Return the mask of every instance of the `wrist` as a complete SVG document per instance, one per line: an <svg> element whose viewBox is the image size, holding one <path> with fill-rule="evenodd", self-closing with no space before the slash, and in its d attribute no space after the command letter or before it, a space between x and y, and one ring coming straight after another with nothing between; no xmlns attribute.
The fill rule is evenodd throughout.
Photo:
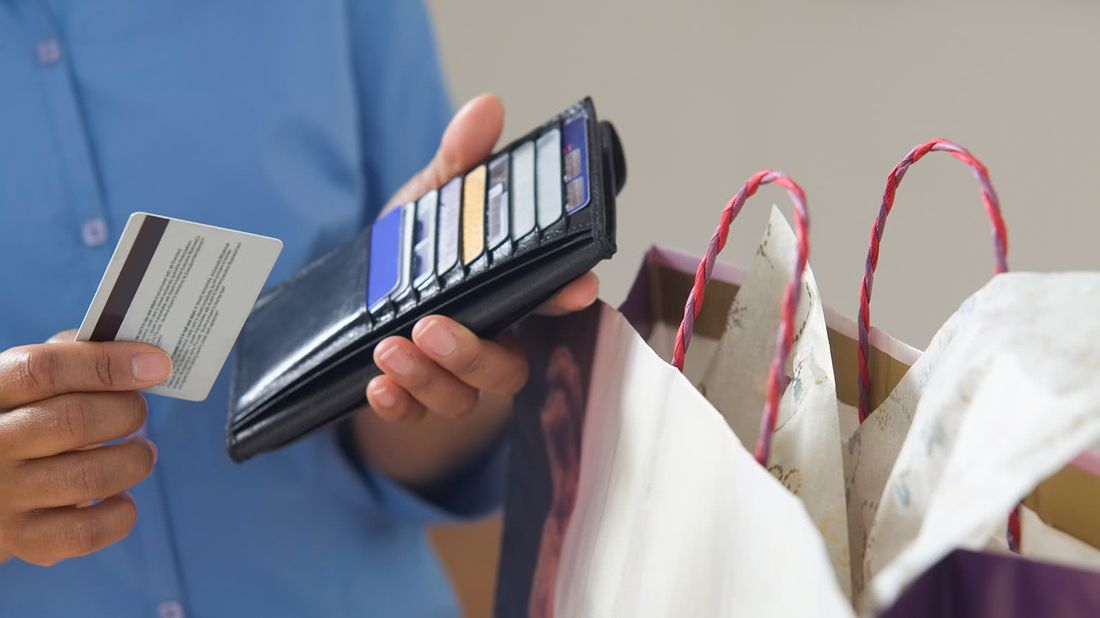
<svg viewBox="0 0 1100 618"><path fill-rule="evenodd" d="M371 409L363 409L352 417L352 432L356 453L370 468L417 492L430 492L485 454L497 441L511 417L511 398L501 398L483 394L477 408L471 413L460 418L447 418L431 413L418 420L391 422L381 419Z"/></svg>

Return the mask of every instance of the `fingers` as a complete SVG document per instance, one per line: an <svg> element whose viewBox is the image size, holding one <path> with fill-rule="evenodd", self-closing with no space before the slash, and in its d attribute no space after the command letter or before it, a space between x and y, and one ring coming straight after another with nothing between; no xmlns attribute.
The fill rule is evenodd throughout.
<svg viewBox="0 0 1100 618"><path fill-rule="evenodd" d="M418 420L426 414L426 407L414 398L398 383L392 378L386 375L375 377L368 385L367 392L367 398L371 408L383 419L391 422L403 420Z"/></svg>
<svg viewBox="0 0 1100 618"><path fill-rule="evenodd" d="M475 334L451 319L441 316L430 316L417 323L413 330L412 337L418 348L439 365L463 382L477 389L501 396L511 396L518 392L526 382L528 375L527 359L521 351L492 341L478 338Z"/></svg>
<svg viewBox="0 0 1100 618"><path fill-rule="evenodd" d="M375 351L375 361L387 376L411 401L396 400L389 408L396 415L400 411L398 418L405 418L416 413L419 406L445 416L456 417L465 415L477 407L478 393L476 388L463 382L434 362L415 345L407 339L395 337L382 341ZM381 409L386 407L389 383L377 378L368 390L368 397L373 393Z"/></svg>
<svg viewBox="0 0 1100 618"><path fill-rule="evenodd" d="M367 396L372 408L384 418L394 420L422 414L424 410L452 417L464 416L476 408L481 391L505 397L513 395L521 389L527 378L528 370L526 359L519 350L491 341L479 339L476 335L453 320L440 316L432 316L420 321L413 330L413 341L398 337L387 338L376 347L373 358L386 375L375 378L368 387Z"/></svg>
<svg viewBox="0 0 1100 618"><path fill-rule="evenodd" d="M166 353L152 345L127 342L58 342L48 344L24 346L10 349L0 354L0 408L10 408L72 392L119 391L137 390L161 383L171 374L171 361Z"/></svg>
<svg viewBox="0 0 1100 618"><path fill-rule="evenodd" d="M483 94L471 100L455 114L444 133L439 147L431 162L399 190L389 202L390 206L411 201L436 188L452 178L466 171L475 164L489 156L501 133L504 121L504 108L499 98L491 94Z"/></svg>
<svg viewBox="0 0 1100 618"><path fill-rule="evenodd" d="M584 309L591 305L597 299L599 290L599 279L593 272L588 272L572 282L562 289L556 295L541 306L535 313L548 316L562 315Z"/></svg>
<svg viewBox="0 0 1100 618"><path fill-rule="evenodd" d="M126 437L134 433L144 424L147 413L147 405L143 397L134 391L121 393L67 394L31 404L0 415L0 450L6 457L20 460L46 457L87 446Z"/></svg>
<svg viewBox="0 0 1100 618"><path fill-rule="evenodd" d="M12 475L9 490L12 495L4 497L12 507L26 510L67 506L105 498L124 491L143 480L151 473L156 457L156 451L151 442L143 439L135 439L121 443L87 450L73 451L47 458L28 461L21 464Z"/></svg>
<svg viewBox="0 0 1100 618"><path fill-rule="evenodd" d="M82 508L70 507L46 510L27 514L12 528L10 541L6 543L10 551L25 561L40 566L50 566L65 559L87 555L119 541L129 534L136 522L136 508L131 497L124 494L110 497L97 504Z"/></svg>
<svg viewBox="0 0 1100 618"><path fill-rule="evenodd" d="M437 186L470 167L490 155L502 131L504 123L504 107L500 99L492 94L482 94L467 102L455 115L442 136L440 146L433 161L434 168L438 175L435 179Z"/></svg>
<svg viewBox="0 0 1100 618"><path fill-rule="evenodd" d="M75 340L77 330L73 329L69 329L55 334L48 339L47 343L71 342Z"/></svg>

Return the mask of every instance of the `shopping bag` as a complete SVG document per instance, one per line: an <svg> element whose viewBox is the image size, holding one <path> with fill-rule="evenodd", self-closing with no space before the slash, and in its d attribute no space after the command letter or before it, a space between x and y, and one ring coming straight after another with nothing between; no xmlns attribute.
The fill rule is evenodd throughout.
<svg viewBox="0 0 1100 618"><path fill-rule="evenodd" d="M1076 618L1095 615L1086 609L1100 607L1100 586L1095 573L998 554L965 550L954 550L911 584L890 608L880 614L878 618L1036 618Z"/></svg>
<svg viewBox="0 0 1100 618"><path fill-rule="evenodd" d="M691 259L671 251L653 250L620 313L603 306L572 317L527 323L525 338L532 353L532 379L516 409L539 411L518 416L515 428L496 610L498 615L575 616L632 615L853 615L821 536L800 502L761 467L745 464L768 462L769 441L783 416L781 401L792 394L794 367L786 360L772 363L765 389L766 408L753 459L717 411L690 387L705 386L705 371L690 371L693 362L710 364L721 347L728 311L749 274L714 261L725 238L716 236L693 277L689 271ZM929 511L937 518L924 537L901 543L903 550L870 575L871 594L860 602L865 614L883 611L916 579L955 547L972 547L975 530L984 539L1003 535L1005 516L1028 490L1017 479L1006 485L1001 475L977 477L996 486L994 508L974 508L955 522L942 509ZM925 371L915 351L877 331L869 331L872 380L862 382L876 415L908 387L913 401L925 398L937 356L950 358L953 340L969 341L965 311L958 312L932 343L946 351L925 358ZM856 325L825 309L825 320L840 409L854 407L859 397ZM878 461L880 488L885 486L915 412L902 407L904 424L893 428L901 437L873 443L868 427L888 429L871 417L845 445L846 460ZM1094 438L1089 429L1080 435L1055 432L1041 444L1043 466L1026 468L1035 481ZM793 344L798 299L785 292L780 334L775 351ZM1048 510L1065 495L1043 490L1047 481L1027 500ZM671 375L654 349L671 354L672 363L689 368L688 377ZM676 330L677 299L687 296L686 324ZM1001 388L1027 382L1005 372L993 385ZM975 585L962 593L980 596L997 587ZM1081 406L1066 418L1089 421ZM1022 559L986 553L992 562ZM962 484L972 495L988 489ZM1028 561L1035 573L1050 565ZM852 518L851 529L861 530L862 519ZM1081 391L1077 403L1096 401ZM1020 403L1039 401L1021 394ZM849 541L855 555L856 534Z"/></svg>
<svg viewBox="0 0 1100 618"><path fill-rule="evenodd" d="M524 401L539 401L526 424L517 419L513 435L513 463L506 507L497 610L501 616L722 616L740 612L752 615L844 616L849 605L836 584L820 535L800 504L745 451L724 421L687 379L654 353L619 312L601 304L581 314L556 320L552 330L528 324L545 334L548 362L533 364L533 378L547 376L545 387L525 391ZM580 463L580 470L561 469L562 462ZM790 585L799 588L798 595L784 594ZM572 475L575 481L548 481ZM559 337L567 329L569 341Z"/></svg>
<svg viewBox="0 0 1100 618"><path fill-rule="evenodd" d="M956 547L1008 549L1021 534L1015 516L1024 517L1029 538L1023 554L1095 568L1096 550L1043 522L1034 512L1021 507L1011 519L1004 518L1036 486L1100 438L1100 382L1090 379L1100 368L1100 354L1093 345L1100 326L1092 308L1100 298L1100 275L1084 273L1037 274L1000 274L959 308L883 404L869 414L871 364L860 356L860 418L874 421L862 424L850 442L849 502L860 508L852 512L853 556L861 555L862 568L854 569L856 586L870 582L864 608L886 607L912 579ZM997 199L984 166L963 148L943 140L934 140L911 151L891 173L875 225L861 294L860 315L861 352L869 344L869 303L879 244L897 187L908 168L928 152L944 151L968 164L981 184L983 200L993 223L998 274L1007 270L1005 230ZM859 461L871 442L893 465L860 472Z"/></svg>
<svg viewBox="0 0 1100 618"><path fill-rule="evenodd" d="M522 412L513 425L511 462L496 610L502 616L687 616L754 615L851 616L850 603L840 589L822 539L801 503L756 461L721 416L686 377L657 355L622 313L600 304L584 312L562 318L527 321L519 333L531 358L531 379L516 403ZM790 345L797 298L787 298L782 338ZM754 177L756 185L786 178L770 173ZM687 346L680 336L673 355L682 363ZM700 311L692 316L701 323L709 318ZM632 292L625 309L641 295ZM800 290L801 270L793 286ZM683 294L672 302L682 307Z"/></svg>

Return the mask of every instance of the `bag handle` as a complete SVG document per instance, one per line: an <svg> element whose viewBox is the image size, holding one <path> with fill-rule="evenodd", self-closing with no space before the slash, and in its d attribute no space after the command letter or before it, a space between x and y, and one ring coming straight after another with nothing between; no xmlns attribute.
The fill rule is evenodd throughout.
<svg viewBox="0 0 1100 618"><path fill-rule="evenodd" d="M780 324L775 352L768 375L767 392L758 439L754 454L757 461L765 467L770 453L771 441L777 419L785 369L792 345L795 317L801 294L801 281L807 262L809 249L808 238L809 219L804 190L792 179L782 172L766 169L751 176L723 208L719 225L709 242L704 256L698 265L692 290L686 301L683 319L677 332L672 364L682 373L687 349L691 341L695 319L701 310L706 286L711 277L717 255L725 246L732 221L738 216L746 200L757 192L760 186L772 183L785 188L794 206L797 247L795 269L783 295Z"/></svg>
<svg viewBox="0 0 1100 618"><path fill-rule="evenodd" d="M870 244L866 260L866 269L861 283L858 324L859 399L858 403L859 421L863 423L872 411L870 405L870 373L869 364L870 334L870 299L879 256L879 249L887 218L893 206L897 188L911 165L930 152L946 152L969 166L980 185L982 201L992 223L997 275L1007 271L1007 234L1001 212L999 200L989 178L987 168L965 148L945 139L935 139L918 146L909 152L889 173L879 210L871 232Z"/></svg>
<svg viewBox="0 0 1100 618"><path fill-rule="evenodd" d="M945 139L935 139L918 146L909 152L893 169L888 176L881 204L872 229L864 276L861 283L858 323L859 346L858 351L859 375L859 393L858 410L860 423L864 422L872 411L870 405L870 379L869 360L870 336L870 298L879 255L879 249L887 218L893 206L897 188L911 165L930 152L946 152L969 166L980 185L981 195L986 211L991 221L996 263L995 274L1007 272L1007 234L1000 207L999 200L990 180L987 168L965 148ZM1019 506L1009 514L1006 534L1009 550L1019 553L1021 535L1020 531Z"/></svg>

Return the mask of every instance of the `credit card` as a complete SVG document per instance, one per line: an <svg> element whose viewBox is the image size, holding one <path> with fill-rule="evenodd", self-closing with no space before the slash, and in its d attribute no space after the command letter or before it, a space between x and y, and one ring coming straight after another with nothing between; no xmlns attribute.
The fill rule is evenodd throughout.
<svg viewBox="0 0 1100 618"><path fill-rule="evenodd" d="M564 179L566 199L565 211L568 215L587 206L589 202L588 161L586 127L586 117L582 112L566 120L563 129L563 145Z"/></svg>
<svg viewBox="0 0 1100 618"><path fill-rule="evenodd" d="M493 160L489 166L489 187L487 195L488 248L492 250L499 246L509 237L509 156L505 153Z"/></svg>
<svg viewBox="0 0 1100 618"><path fill-rule="evenodd" d="M391 296L396 299L400 297L411 287L412 279L413 246L416 223L416 203L409 203L397 208L401 213L401 237L398 267L399 274L397 287Z"/></svg>
<svg viewBox="0 0 1100 618"><path fill-rule="evenodd" d="M193 401L205 400L217 377L282 248L281 240L147 213L135 213L130 216L76 337L77 341L141 341L163 348L172 357L172 374L166 382L145 392Z"/></svg>
<svg viewBox="0 0 1100 618"><path fill-rule="evenodd" d="M455 267L458 261L461 228L460 223L462 178L458 177L445 184L440 191L438 223L437 274L443 275Z"/></svg>
<svg viewBox="0 0 1100 618"><path fill-rule="evenodd" d="M390 211L378 219L371 228L370 258L368 280L367 307L371 310L377 309L398 286L401 276L401 268L400 264L403 210L399 208Z"/></svg>
<svg viewBox="0 0 1100 618"><path fill-rule="evenodd" d="M464 265L469 265L483 253L485 245L485 208L486 166L482 164L467 174L464 181L463 193L462 240L462 257Z"/></svg>
<svg viewBox="0 0 1100 618"><path fill-rule="evenodd" d="M428 281L434 273L436 241L436 219L438 199L438 191L433 190L418 201L416 207L416 227L414 237L414 252L413 283L418 288Z"/></svg>
<svg viewBox="0 0 1100 618"><path fill-rule="evenodd" d="M559 129L555 128L538 138L536 146L537 188L537 211L539 227L544 229L550 227L562 217L562 176L561 153L561 134Z"/></svg>
<svg viewBox="0 0 1100 618"><path fill-rule="evenodd" d="M516 147L511 154L511 167L512 181L511 185L512 203L511 223L513 240L519 240L534 230L536 219L535 194L535 148L533 142L527 141Z"/></svg>

